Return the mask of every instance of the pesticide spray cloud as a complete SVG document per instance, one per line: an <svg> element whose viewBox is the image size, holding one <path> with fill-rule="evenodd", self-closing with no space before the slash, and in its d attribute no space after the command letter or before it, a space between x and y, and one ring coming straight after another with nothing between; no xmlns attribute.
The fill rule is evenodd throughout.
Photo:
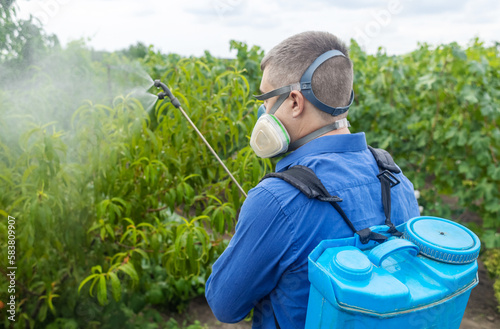
<svg viewBox="0 0 500 329"><path fill-rule="evenodd" d="M15 147L18 143L19 137L33 125L42 125L56 121L55 130L71 131L71 120L74 113L83 103L88 102L111 106L115 98L122 95L138 99L145 111L150 111L153 107L157 100L156 95L147 92L153 85L153 81L139 63L131 61L127 58L113 57L112 61L107 59L108 54L97 53L87 49L83 42L73 42L65 49L56 50L32 63L28 64L17 61L11 61L0 65L0 124L1 130L0 137L4 144Z"/></svg>

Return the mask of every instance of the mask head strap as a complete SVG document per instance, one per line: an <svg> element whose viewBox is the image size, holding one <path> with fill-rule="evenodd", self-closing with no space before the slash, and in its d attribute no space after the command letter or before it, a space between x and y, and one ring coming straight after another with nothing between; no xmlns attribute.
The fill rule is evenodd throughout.
<svg viewBox="0 0 500 329"><path fill-rule="evenodd" d="M280 96L273 106L269 112L269 114L274 114L277 110L282 104L289 96L290 92L294 90L300 90L300 86L298 82L293 84L289 85L276 89L264 94L260 95L254 95L255 98L261 101L280 95Z"/></svg>
<svg viewBox="0 0 500 329"><path fill-rule="evenodd" d="M354 99L354 93L352 90L349 105L342 107L332 107L320 101L315 95L312 89L312 77L316 69L327 60L333 57L340 56L346 57L343 53L337 50L331 50L326 52L320 56L310 65L301 78L300 83L300 89L302 93L316 108L332 115L333 116L337 116L341 114L346 112L352 104Z"/></svg>

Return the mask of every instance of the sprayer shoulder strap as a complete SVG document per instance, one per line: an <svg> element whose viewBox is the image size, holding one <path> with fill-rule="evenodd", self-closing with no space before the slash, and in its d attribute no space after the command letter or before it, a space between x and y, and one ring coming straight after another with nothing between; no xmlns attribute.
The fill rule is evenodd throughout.
<svg viewBox="0 0 500 329"><path fill-rule="evenodd" d="M283 172L277 172L266 175L262 180L272 177L279 178L290 184L302 192L309 198L317 199L324 202L329 202L340 215L353 232L358 234L360 237L360 241L365 244L370 240L374 240L378 242L382 242L387 239L387 237L372 231L368 228L357 230L347 216L338 203L343 201L337 196L332 196L326 189L320 180L310 168L300 165L296 165Z"/></svg>
<svg viewBox="0 0 500 329"><path fill-rule="evenodd" d="M375 159L380 172L377 176L381 183L381 188L382 200L385 216L385 224L391 229L387 232L395 236L402 236L402 233L398 231L391 221L391 188L399 184L400 182L394 174L402 173L395 163L391 155L386 150L378 149L368 146L368 147Z"/></svg>
<svg viewBox="0 0 500 329"><path fill-rule="evenodd" d="M358 233L362 242L366 243L370 240L384 240L386 237L373 232L367 228L361 230L357 230L348 218L338 203L343 200L337 196L331 196L312 169L304 166L298 165L292 167L285 171L267 174L263 179L271 177L280 178L298 189L309 198L314 198L325 202L329 202L338 212L353 232ZM391 188L399 184L401 182L393 175L402 172L395 163L392 157L386 150L373 148L369 145L368 147L376 161L379 171L378 177L381 183L381 190L384 213L386 218L385 223L389 228L389 233L395 236L401 236L402 234L395 227L391 220Z"/></svg>

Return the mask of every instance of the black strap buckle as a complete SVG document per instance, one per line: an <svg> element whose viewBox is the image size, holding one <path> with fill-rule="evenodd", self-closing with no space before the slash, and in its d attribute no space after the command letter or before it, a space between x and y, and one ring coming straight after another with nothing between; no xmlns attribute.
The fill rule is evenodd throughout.
<svg viewBox="0 0 500 329"><path fill-rule="evenodd" d="M400 182L390 171L386 170L385 170L376 176L381 180L384 178L390 183L390 186L391 188L399 184Z"/></svg>
<svg viewBox="0 0 500 329"><path fill-rule="evenodd" d="M360 241L362 244L366 244L371 240L381 243L387 240L389 238L388 237L376 232L372 232L370 228L366 228L364 229L356 232L359 236L360 237Z"/></svg>

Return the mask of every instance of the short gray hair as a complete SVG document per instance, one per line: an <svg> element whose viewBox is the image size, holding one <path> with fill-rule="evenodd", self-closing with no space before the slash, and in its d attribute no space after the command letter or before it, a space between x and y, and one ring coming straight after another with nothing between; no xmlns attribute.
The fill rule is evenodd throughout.
<svg viewBox="0 0 500 329"><path fill-rule="evenodd" d="M340 56L334 57L321 64L315 72L312 78L312 86L314 93L319 100L328 105L334 107L341 107L349 104L353 82L353 66L349 56L347 46L333 34L326 32L310 31L294 35L286 39L270 50L262 60L261 65L262 71L267 68L268 72L269 82L276 88L298 82L307 68L311 65L314 60L322 54L330 50L338 50L346 56L345 58ZM347 116L347 112L342 115L334 118L337 119ZM326 114L325 118L332 116L322 111L321 113Z"/></svg>

